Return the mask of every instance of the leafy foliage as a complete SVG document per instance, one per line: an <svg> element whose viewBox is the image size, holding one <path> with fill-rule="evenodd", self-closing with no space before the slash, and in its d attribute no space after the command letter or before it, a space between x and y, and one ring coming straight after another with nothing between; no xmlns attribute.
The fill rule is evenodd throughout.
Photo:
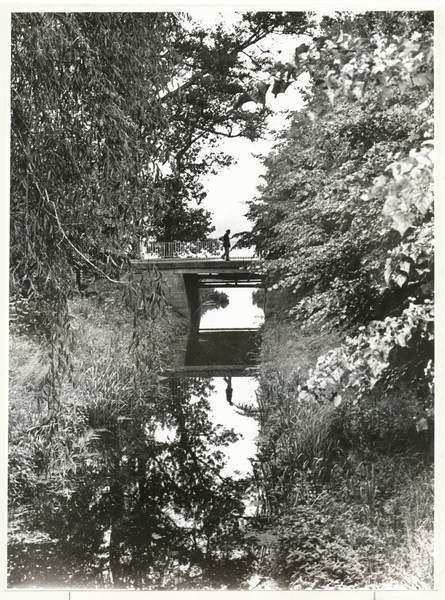
<svg viewBox="0 0 445 600"><path fill-rule="evenodd" d="M267 171L259 198L251 203L249 214L254 226L245 243L255 243L263 261L270 291L282 290L295 298L287 317L288 326L295 326L300 336L316 336L335 330L341 342L330 351L322 351L307 377L283 377L280 364L265 373L258 397L261 429L255 470L262 512L269 520L270 541L265 566L288 589L385 586L391 578L384 565L390 555L395 560L404 554L396 540L402 530L412 539L421 531L431 552L432 496L427 503L424 525L412 518L412 504L401 510L400 501L410 486L394 473L403 466L417 482L415 495L432 460L434 433L434 400L433 158L434 154L432 98L433 72L432 34L429 14L392 13L384 25L382 14L368 13L359 16L339 15L321 22L321 36L297 47L294 60L283 69L292 78L309 71L310 83L304 91L305 107L291 115L291 124L265 162ZM423 573L423 581L409 581L415 589L432 585L431 571Z"/></svg>
<svg viewBox="0 0 445 600"><path fill-rule="evenodd" d="M154 60L154 56L165 48L165 37L172 36L175 20L173 16L152 13L144 15L118 14L32 14L18 13L13 16L12 40L11 104L12 116L11 264L14 268L13 282L21 283L27 277L30 290L43 291L42 279L56 294L58 289L66 293L70 279L66 275L74 261L82 264L102 258L111 274L120 267L123 253L133 241L124 225L131 226L153 205L150 195L153 177L151 173L158 158L156 147L161 144L161 129L165 121L159 96L170 75L171 53L166 53L163 61Z"/></svg>
<svg viewBox="0 0 445 600"><path fill-rule="evenodd" d="M298 382L286 381L268 371L267 382L262 383L258 397L260 429L255 475L259 490L260 512L266 523L251 536L264 546L259 570L278 581L283 589L335 589L363 587L392 587L398 580L403 587L409 579L415 589L424 589L432 584L430 552L433 526L431 420L427 429L419 421L420 400L417 391L400 383L391 392L363 395L358 403L352 394L337 407L330 403L298 399ZM410 579L420 568L413 564L412 571L403 569L399 560L408 551L404 541L420 535L428 555L422 558L422 580Z"/></svg>
<svg viewBox="0 0 445 600"><path fill-rule="evenodd" d="M261 255L266 258L271 284L291 290L304 301L296 306L296 313L323 323L328 313L330 322L342 327L381 315L380 296L383 283L380 277L387 257L386 252L395 248L400 241L393 228L403 236L431 219L432 204L432 110L430 85L411 85L408 91L395 93L382 103L381 73L391 89L423 69L431 73L433 55L429 33L410 35L418 41L410 43L402 36L385 37L376 33L365 38L349 32L334 42L327 35L296 51L299 73L308 69L312 76L312 87L307 93L307 107L293 115L287 137L264 162L268 170L259 201L251 204L249 217L255 222L248 243L255 242ZM366 80L367 84L360 98L351 99L351 88ZM330 62L337 72L335 86L325 74ZM366 16L357 18L358 24L366 23ZM395 70L389 75L390 63Z"/></svg>

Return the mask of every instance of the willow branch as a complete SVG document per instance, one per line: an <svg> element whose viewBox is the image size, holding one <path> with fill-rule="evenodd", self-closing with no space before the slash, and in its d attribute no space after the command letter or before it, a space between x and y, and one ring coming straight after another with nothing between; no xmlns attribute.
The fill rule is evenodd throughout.
<svg viewBox="0 0 445 600"><path fill-rule="evenodd" d="M110 277L102 270L90 261L70 240L64 230L60 221L54 201L50 201L48 195L47 190L45 190L46 195L49 202L53 205L56 219L60 230L64 238L75 252L90 266L104 277L110 282L119 284L126 285L126 282L115 280Z"/></svg>

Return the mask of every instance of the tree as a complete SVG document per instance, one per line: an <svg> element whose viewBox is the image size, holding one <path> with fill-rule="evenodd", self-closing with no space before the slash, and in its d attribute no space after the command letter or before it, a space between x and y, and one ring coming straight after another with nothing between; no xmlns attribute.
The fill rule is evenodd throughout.
<svg viewBox="0 0 445 600"><path fill-rule="evenodd" d="M12 20L11 121L11 280L13 292L25 289L29 299L34 298L36 303L49 302L50 306L62 306L71 286L71 270L73 266L87 267L116 278L134 241L133 229L138 220L155 209L156 197L153 193L154 176L163 146L161 132L166 123L159 95L167 85L171 75L172 55L167 43L177 27L177 16L169 14L14 13Z"/></svg>
<svg viewBox="0 0 445 600"><path fill-rule="evenodd" d="M205 240L215 228L211 224L211 213L203 208L192 208L191 204L200 204L205 194L202 190L202 185L197 181L191 182L182 177L171 175L163 178L159 183L160 195L167 200L163 209L159 214L152 217L151 222L147 223L145 234L161 242Z"/></svg>
<svg viewBox="0 0 445 600"><path fill-rule="evenodd" d="M431 59L431 41L427 29L424 37L415 42L401 36L388 39L376 34L369 38L359 38L341 33L335 42L326 37L296 53L300 70L310 67L313 78L313 86L307 96L308 107L294 115L287 137L265 161L268 170L260 201L251 203L250 216L255 223L249 241L254 240L260 253L266 258L271 283L292 290L299 301L294 312L303 319L322 322L325 317L342 326L384 316L386 311L406 308L408 295L413 293L414 280L405 286L406 295L394 286L388 289L382 277L389 251L397 247L403 235L424 236L424 224L428 227L432 206L432 148ZM420 294L427 293L427 274L425 270L416 287ZM390 168L394 174L394 180L385 174ZM409 210L400 209L409 200Z"/></svg>
<svg viewBox="0 0 445 600"><path fill-rule="evenodd" d="M71 290L71 268L88 268L105 277L119 278L147 225L160 234L177 233L177 228L198 218L197 234L209 231L208 215L200 209L190 212L186 201L191 197L199 203L203 196L198 180L202 174L231 160L223 155L206 151L206 159L197 157L222 136L256 138L261 132L268 110L246 111L234 105L237 94L244 91L267 61L259 51L247 52L273 31L303 31L308 22L305 13L251 13L243 15L232 32L220 25L210 32L198 25L186 26L187 17L179 13L14 13L12 19L11 117L11 289L14 296L26 295L33 311L48 316L45 321L50 324ZM185 216L168 232L170 194L178 194L173 204ZM170 165L171 175L162 178L161 166Z"/></svg>
<svg viewBox="0 0 445 600"><path fill-rule="evenodd" d="M223 291L218 290L213 288L204 288L200 290L201 298L201 305L200 312L201 318L207 311L215 309L224 308L229 305L229 298L228 294Z"/></svg>
<svg viewBox="0 0 445 600"><path fill-rule="evenodd" d="M239 19L230 29L221 22L209 31L197 23L184 35L178 39L175 49L182 60L178 61L176 76L181 83L163 98L172 105L171 129L167 133L172 135L171 143L178 148L172 168L181 171L182 160L191 152L192 157L205 143L210 148L221 137L247 137L255 140L261 132L268 112L265 108L261 83L270 83L270 73L265 72L270 65L271 57L258 45L271 33L292 33L297 35L305 32L310 26L309 14L299 12L261 12L255 13L250 12L239 15ZM240 96L260 104L260 109L253 112L242 110L244 102L240 102Z"/></svg>

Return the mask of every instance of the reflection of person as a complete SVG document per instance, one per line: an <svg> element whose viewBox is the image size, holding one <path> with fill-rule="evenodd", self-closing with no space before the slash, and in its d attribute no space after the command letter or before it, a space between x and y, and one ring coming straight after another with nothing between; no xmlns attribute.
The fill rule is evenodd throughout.
<svg viewBox="0 0 445 600"><path fill-rule="evenodd" d="M224 381L225 381L227 385L226 390L226 398L229 404L232 405L233 405L232 398L233 393L233 389L231 383L231 377L224 377Z"/></svg>
<svg viewBox="0 0 445 600"><path fill-rule="evenodd" d="M228 229L224 235L223 237L223 241L224 253L223 258L227 261L229 261L230 239L230 229Z"/></svg>

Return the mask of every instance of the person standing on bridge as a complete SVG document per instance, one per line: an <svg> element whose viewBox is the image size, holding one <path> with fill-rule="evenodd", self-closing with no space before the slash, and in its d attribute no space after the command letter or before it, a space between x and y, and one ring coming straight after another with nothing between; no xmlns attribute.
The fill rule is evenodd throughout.
<svg viewBox="0 0 445 600"><path fill-rule="evenodd" d="M229 256L230 246L230 229L228 229L222 238L223 240L224 253L222 259L223 257L226 261L230 260Z"/></svg>

